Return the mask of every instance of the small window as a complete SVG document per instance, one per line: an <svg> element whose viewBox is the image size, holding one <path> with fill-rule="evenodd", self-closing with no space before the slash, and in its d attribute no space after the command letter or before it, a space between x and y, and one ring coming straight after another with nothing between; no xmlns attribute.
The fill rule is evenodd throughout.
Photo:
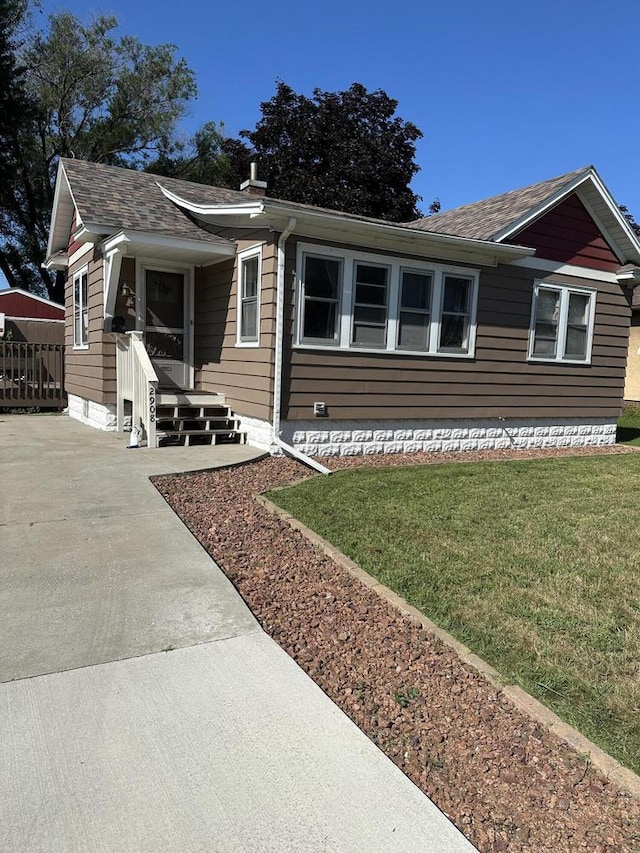
<svg viewBox="0 0 640 853"><path fill-rule="evenodd" d="M355 263L353 327L352 340L353 345L374 348L382 348L386 347L387 324L388 268L360 263Z"/></svg>
<svg viewBox="0 0 640 853"><path fill-rule="evenodd" d="M259 340L261 255L252 250L252 254L239 255L238 315L238 343L258 344Z"/></svg>
<svg viewBox="0 0 640 853"><path fill-rule="evenodd" d="M407 270L402 270L401 275L401 284L398 332L398 348L413 351L428 351L430 327L433 281L433 274Z"/></svg>
<svg viewBox="0 0 640 853"><path fill-rule="evenodd" d="M88 348L88 269L86 268L74 276L73 281L73 306L74 328L74 348Z"/></svg>
<svg viewBox="0 0 640 853"><path fill-rule="evenodd" d="M439 348L439 352L458 352L467 353L469 349L469 332L471 312L471 303L472 279L460 276L444 275Z"/></svg>
<svg viewBox="0 0 640 853"><path fill-rule="evenodd" d="M590 361L595 294L591 291L556 285L535 284L530 335L530 358L537 360L579 362L586 363Z"/></svg>
<svg viewBox="0 0 640 853"><path fill-rule="evenodd" d="M342 262L330 258L307 255L304 259L304 268L302 286L302 339L307 342L324 343L336 343L339 335L338 320L338 313L342 283Z"/></svg>

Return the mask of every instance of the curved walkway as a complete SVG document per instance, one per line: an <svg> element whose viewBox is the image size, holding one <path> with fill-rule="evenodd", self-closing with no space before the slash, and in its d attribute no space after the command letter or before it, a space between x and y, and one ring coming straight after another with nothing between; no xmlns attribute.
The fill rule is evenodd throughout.
<svg viewBox="0 0 640 853"><path fill-rule="evenodd" d="M239 595L150 484L149 475L229 465L260 455L244 445L127 451L122 437L97 432L62 416L0 416L0 613L0 785L0 849L5 853L32 851L184 852L387 851L458 853L474 850L432 803L372 744L272 640L263 633Z"/></svg>

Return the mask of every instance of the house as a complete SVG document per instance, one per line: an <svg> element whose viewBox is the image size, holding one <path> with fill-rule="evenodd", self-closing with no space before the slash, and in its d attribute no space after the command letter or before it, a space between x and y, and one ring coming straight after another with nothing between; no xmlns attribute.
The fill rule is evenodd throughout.
<svg viewBox="0 0 640 853"><path fill-rule="evenodd" d="M4 335L7 339L36 343L63 343L65 311L64 306L19 288L0 289L0 335Z"/></svg>
<svg viewBox="0 0 640 853"><path fill-rule="evenodd" d="M0 408L61 408L65 405L64 388L64 340L65 310L63 306L19 288L0 290Z"/></svg>
<svg viewBox="0 0 640 853"><path fill-rule="evenodd" d="M624 394L625 401L636 403L640 402L640 285L633 289L631 300L631 323Z"/></svg>
<svg viewBox="0 0 640 853"><path fill-rule="evenodd" d="M254 172L238 192L107 166L65 159L59 165L46 265L67 271L66 377L70 415L102 429L122 429L127 413L150 446L161 440L243 435L251 444L278 452L283 445L311 456L404 451L542 447L613 443L623 393L630 317L629 292L640 276L640 244L594 168L588 167L518 190L402 225L270 198Z"/></svg>

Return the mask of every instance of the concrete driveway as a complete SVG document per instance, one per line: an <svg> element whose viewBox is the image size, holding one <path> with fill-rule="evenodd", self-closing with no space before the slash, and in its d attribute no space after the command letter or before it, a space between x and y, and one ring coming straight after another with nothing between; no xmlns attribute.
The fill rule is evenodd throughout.
<svg viewBox="0 0 640 853"><path fill-rule="evenodd" d="M151 485L149 475L235 464L261 455L248 446L231 446L127 450L122 437L96 432L64 416L0 416L0 786L0 849L5 853L36 851L129 852L246 851L466 851L474 850L427 798L379 751L260 628L236 591Z"/></svg>

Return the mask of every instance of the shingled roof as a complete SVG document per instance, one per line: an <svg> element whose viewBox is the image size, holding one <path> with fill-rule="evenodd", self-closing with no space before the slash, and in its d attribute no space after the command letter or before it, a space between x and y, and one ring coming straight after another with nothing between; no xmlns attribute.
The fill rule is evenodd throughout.
<svg viewBox="0 0 640 853"><path fill-rule="evenodd" d="M410 227L429 232L485 240L490 240L517 221L566 185L590 171L591 167L588 166L536 184L456 208L408 223Z"/></svg>
<svg viewBox="0 0 640 853"><path fill-rule="evenodd" d="M115 232L120 229L163 234L208 242L229 242L210 233L195 223L178 207L168 200L159 187L158 183L183 198L207 204L246 203L252 200L246 193L208 186L159 176L143 172L65 158L62 161L80 218L85 225L107 226Z"/></svg>

